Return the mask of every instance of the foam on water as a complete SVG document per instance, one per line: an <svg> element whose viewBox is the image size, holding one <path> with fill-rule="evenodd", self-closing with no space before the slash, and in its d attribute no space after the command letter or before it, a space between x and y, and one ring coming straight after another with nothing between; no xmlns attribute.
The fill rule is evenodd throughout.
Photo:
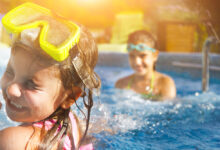
<svg viewBox="0 0 220 150"><path fill-rule="evenodd" d="M199 96L186 96L173 101L161 102L155 102L142 100L139 96L128 91L112 90L112 95L102 93L101 99L105 99L101 106L105 114L105 118L108 122L107 125L114 131L114 135L106 133L108 132L95 135L99 142L97 144L100 149L106 148L107 149L123 149L128 146L132 146L127 149L161 149L160 144L169 144L166 149L176 149L178 148L183 149L187 148L186 144L191 148L197 144L199 149L202 148L208 149L212 147L214 149L220 146L210 139L209 144L202 144L208 140L204 136L208 137L213 136L220 137L217 133L220 133L220 129L212 130L212 128L216 128L220 121L219 115L220 113L220 96L212 92L198 95Z"/></svg>
<svg viewBox="0 0 220 150"><path fill-rule="evenodd" d="M178 92L178 95L175 101L154 102L142 99L141 96L133 92L125 90L114 89L114 84L117 79L132 72L130 69L105 67L101 67L96 70L101 76L103 85L100 98L102 102L100 106L94 106L94 108L98 108L101 106L103 113L108 123L106 123L114 132L114 134L104 132L94 135L97 139L97 145L98 149L217 149L220 147L219 143L220 135L219 137L220 129L218 126L220 125L220 96L218 90L220 87L220 82L216 79L211 79L210 90L214 92L201 93L201 80L198 78L193 78L186 74L171 73L167 72L166 73L172 76L175 80ZM100 114L100 118L99 119L103 117Z"/></svg>

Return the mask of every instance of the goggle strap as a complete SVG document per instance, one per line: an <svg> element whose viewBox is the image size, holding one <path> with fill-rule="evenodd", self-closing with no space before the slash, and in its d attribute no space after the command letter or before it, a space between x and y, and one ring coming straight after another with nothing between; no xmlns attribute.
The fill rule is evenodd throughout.
<svg viewBox="0 0 220 150"><path fill-rule="evenodd" d="M140 52L148 50L149 51L153 52L157 51L153 48L152 48L145 44L139 44L135 45L130 43L131 44L128 44L127 48L128 52L135 50L140 51Z"/></svg>

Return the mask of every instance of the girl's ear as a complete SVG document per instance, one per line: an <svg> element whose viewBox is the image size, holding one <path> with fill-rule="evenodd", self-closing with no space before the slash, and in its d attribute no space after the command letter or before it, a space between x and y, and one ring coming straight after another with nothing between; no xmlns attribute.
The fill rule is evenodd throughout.
<svg viewBox="0 0 220 150"><path fill-rule="evenodd" d="M67 91L68 95L67 99L61 103L61 107L64 109L67 109L73 105L77 99L81 96L82 92L81 88L77 87L73 87L73 88L74 89L70 90Z"/></svg>
<svg viewBox="0 0 220 150"><path fill-rule="evenodd" d="M155 63L156 62L158 58L159 52L157 49L153 54L154 58Z"/></svg>

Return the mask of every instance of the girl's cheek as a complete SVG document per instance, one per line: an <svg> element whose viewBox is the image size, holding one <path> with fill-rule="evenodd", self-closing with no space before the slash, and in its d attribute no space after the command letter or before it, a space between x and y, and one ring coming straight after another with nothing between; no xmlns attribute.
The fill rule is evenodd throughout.
<svg viewBox="0 0 220 150"><path fill-rule="evenodd" d="M23 94L26 101L29 105L35 106L39 104L40 104L40 103L43 98L41 94L37 92L33 91L27 91L29 90L25 91L24 90Z"/></svg>
<svg viewBox="0 0 220 150"><path fill-rule="evenodd" d="M2 90L4 90L6 87L6 85L9 81L5 75L6 74L4 74L1 79L1 82L0 80Z"/></svg>
<svg viewBox="0 0 220 150"><path fill-rule="evenodd" d="M146 58L144 62L149 65L152 64L153 64L153 60L149 58L147 60Z"/></svg>

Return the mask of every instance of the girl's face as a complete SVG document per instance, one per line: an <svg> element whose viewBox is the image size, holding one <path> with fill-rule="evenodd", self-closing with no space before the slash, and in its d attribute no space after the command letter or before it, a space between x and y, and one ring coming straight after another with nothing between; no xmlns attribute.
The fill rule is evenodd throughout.
<svg viewBox="0 0 220 150"><path fill-rule="evenodd" d="M11 54L6 70L1 80L1 84L3 95L6 105L6 111L8 115L12 120L20 122L32 122L42 120L48 117L60 106L62 102L66 100L68 96L66 91L65 91L59 76L58 69L54 66L52 66L42 62L31 50L25 50L20 47L16 47L15 52Z"/></svg>
<svg viewBox="0 0 220 150"><path fill-rule="evenodd" d="M144 51L141 51L133 50L129 52L129 60L131 68L138 74L140 75L144 75L154 70L154 65L157 60L158 54L157 50L156 52L152 52L148 50ZM139 43L137 44L142 44L140 43Z"/></svg>

